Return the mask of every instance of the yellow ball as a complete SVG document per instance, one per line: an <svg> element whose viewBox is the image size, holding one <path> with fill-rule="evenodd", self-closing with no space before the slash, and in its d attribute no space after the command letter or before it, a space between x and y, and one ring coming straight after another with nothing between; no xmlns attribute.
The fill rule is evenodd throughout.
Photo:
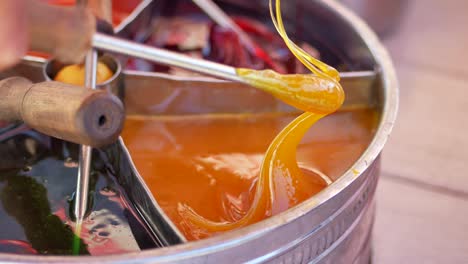
<svg viewBox="0 0 468 264"><path fill-rule="evenodd" d="M56 81L70 84L83 86L85 82L85 69L84 65L70 65L66 66L58 72L54 79ZM103 62L98 62L97 69L97 74L96 78L97 84L103 83L112 77L113 73L106 64L102 63Z"/></svg>

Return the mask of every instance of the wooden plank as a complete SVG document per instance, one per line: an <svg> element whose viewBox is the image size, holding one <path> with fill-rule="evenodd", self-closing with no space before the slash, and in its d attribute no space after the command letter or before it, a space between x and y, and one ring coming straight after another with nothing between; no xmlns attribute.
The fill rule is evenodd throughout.
<svg viewBox="0 0 468 264"><path fill-rule="evenodd" d="M468 78L468 67L462 67L465 63L464 49L468 44L468 36L466 29L468 18L465 13L468 8L468 1L450 0L446 1L430 0L424 1L408 1L408 8L397 33L385 41L394 60L400 82L400 110L394 131L384 151L383 158L383 173L377 193L377 211L373 242L374 256L373 263L385 264L389 263L468 263L468 172L468 137L466 136L468 127L468 89L466 85Z"/></svg>
<svg viewBox="0 0 468 264"><path fill-rule="evenodd" d="M449 195L441 194L400 181L384 174L379 184L377 194L377 210L373 236L373 263L383 264L406 263L468 263L468 209L468 197L456 197Z"/></svg>
<svg viewBox="0 0 468 264"><path fill-rule="evenodd" d="M456 78L410 66L399 64L397 70L401 85L400 110L394 130L384 150L383 159L383 170L389 173L403 176L452 189L459 191L468 191L468 164L467 160L468 154L468 139L467 135L468 127L468 101L466 80Z"/></svg>
<svg viewBox="0 0 468 264"><path fill-rule="evenodd" d="M395 60L398 62L434 69L438 69L445 72L449 72L455 75L462 76L468 74L468 67L464 67L466 61L465 50L468 45L468 36L466 26L468 23L468 16L465 14L468 9L468 1L456 0L420 0L418 1L407 1L407 7L406 12L398 25L398 29L394 35L388 38L385 42Z"/></svg>

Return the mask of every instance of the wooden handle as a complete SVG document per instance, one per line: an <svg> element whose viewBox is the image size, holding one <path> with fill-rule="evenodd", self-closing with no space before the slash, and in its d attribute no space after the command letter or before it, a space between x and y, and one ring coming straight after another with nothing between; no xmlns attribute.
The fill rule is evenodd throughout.
<svg viewBox="0 0 468 264"><path fill-rule="evenodd" d="M80 144L89 145L93 147L101 147L113 143L118 137L123 127L124 117L123 105L118 98L103 90L94 90L57 82L45 82L34 84L22 77L12 77L0 81L0 120L9 121L23 121L29 126L45 134L58 138Z"/></svg>

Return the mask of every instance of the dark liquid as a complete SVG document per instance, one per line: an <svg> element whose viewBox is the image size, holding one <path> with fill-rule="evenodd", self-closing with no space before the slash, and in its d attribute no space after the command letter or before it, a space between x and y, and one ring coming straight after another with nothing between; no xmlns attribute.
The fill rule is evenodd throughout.
<svg viewBox="0 0 468 264"><path fill-rule="evenodd" d="M2 159L0 166L0 252L4 252L24 254L53 254L68 255L73 254L73 241L79 241L79 254L99 255L138 251L145 248L156 247L153 236L142 222L128 198L125 192L110 172L108 165L101 161L96 150L93 154L93 168L90 182L89 215L83 223L80 239L75 238L73 232L75 225L72 220L73 196L76 187L77 169L77 146L48 138L32 132L28 132L0 142L0 152Z"/></svg>

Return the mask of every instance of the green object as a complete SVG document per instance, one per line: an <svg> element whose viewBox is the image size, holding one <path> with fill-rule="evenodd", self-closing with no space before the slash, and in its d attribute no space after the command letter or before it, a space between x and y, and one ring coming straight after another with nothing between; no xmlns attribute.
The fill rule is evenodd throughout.
<svg viewBox="0 0 468 264"><path fill-rule="evenodd" d="M52 213L47 196L47 189L33 178L28 176L19 175L19 171L16 170L11 173L1 175L0 180L6 184L0 194L0 198L6 212L17 220L17 221L23 228L26 236L34 249L43 254L61 255L80 254L89 254L86 246L81 239L77 238L70 227L62 222L61 219ZM74 244L79 246L78 252L73 251ZM73 242L79 240L78 244Z"/></svg>

